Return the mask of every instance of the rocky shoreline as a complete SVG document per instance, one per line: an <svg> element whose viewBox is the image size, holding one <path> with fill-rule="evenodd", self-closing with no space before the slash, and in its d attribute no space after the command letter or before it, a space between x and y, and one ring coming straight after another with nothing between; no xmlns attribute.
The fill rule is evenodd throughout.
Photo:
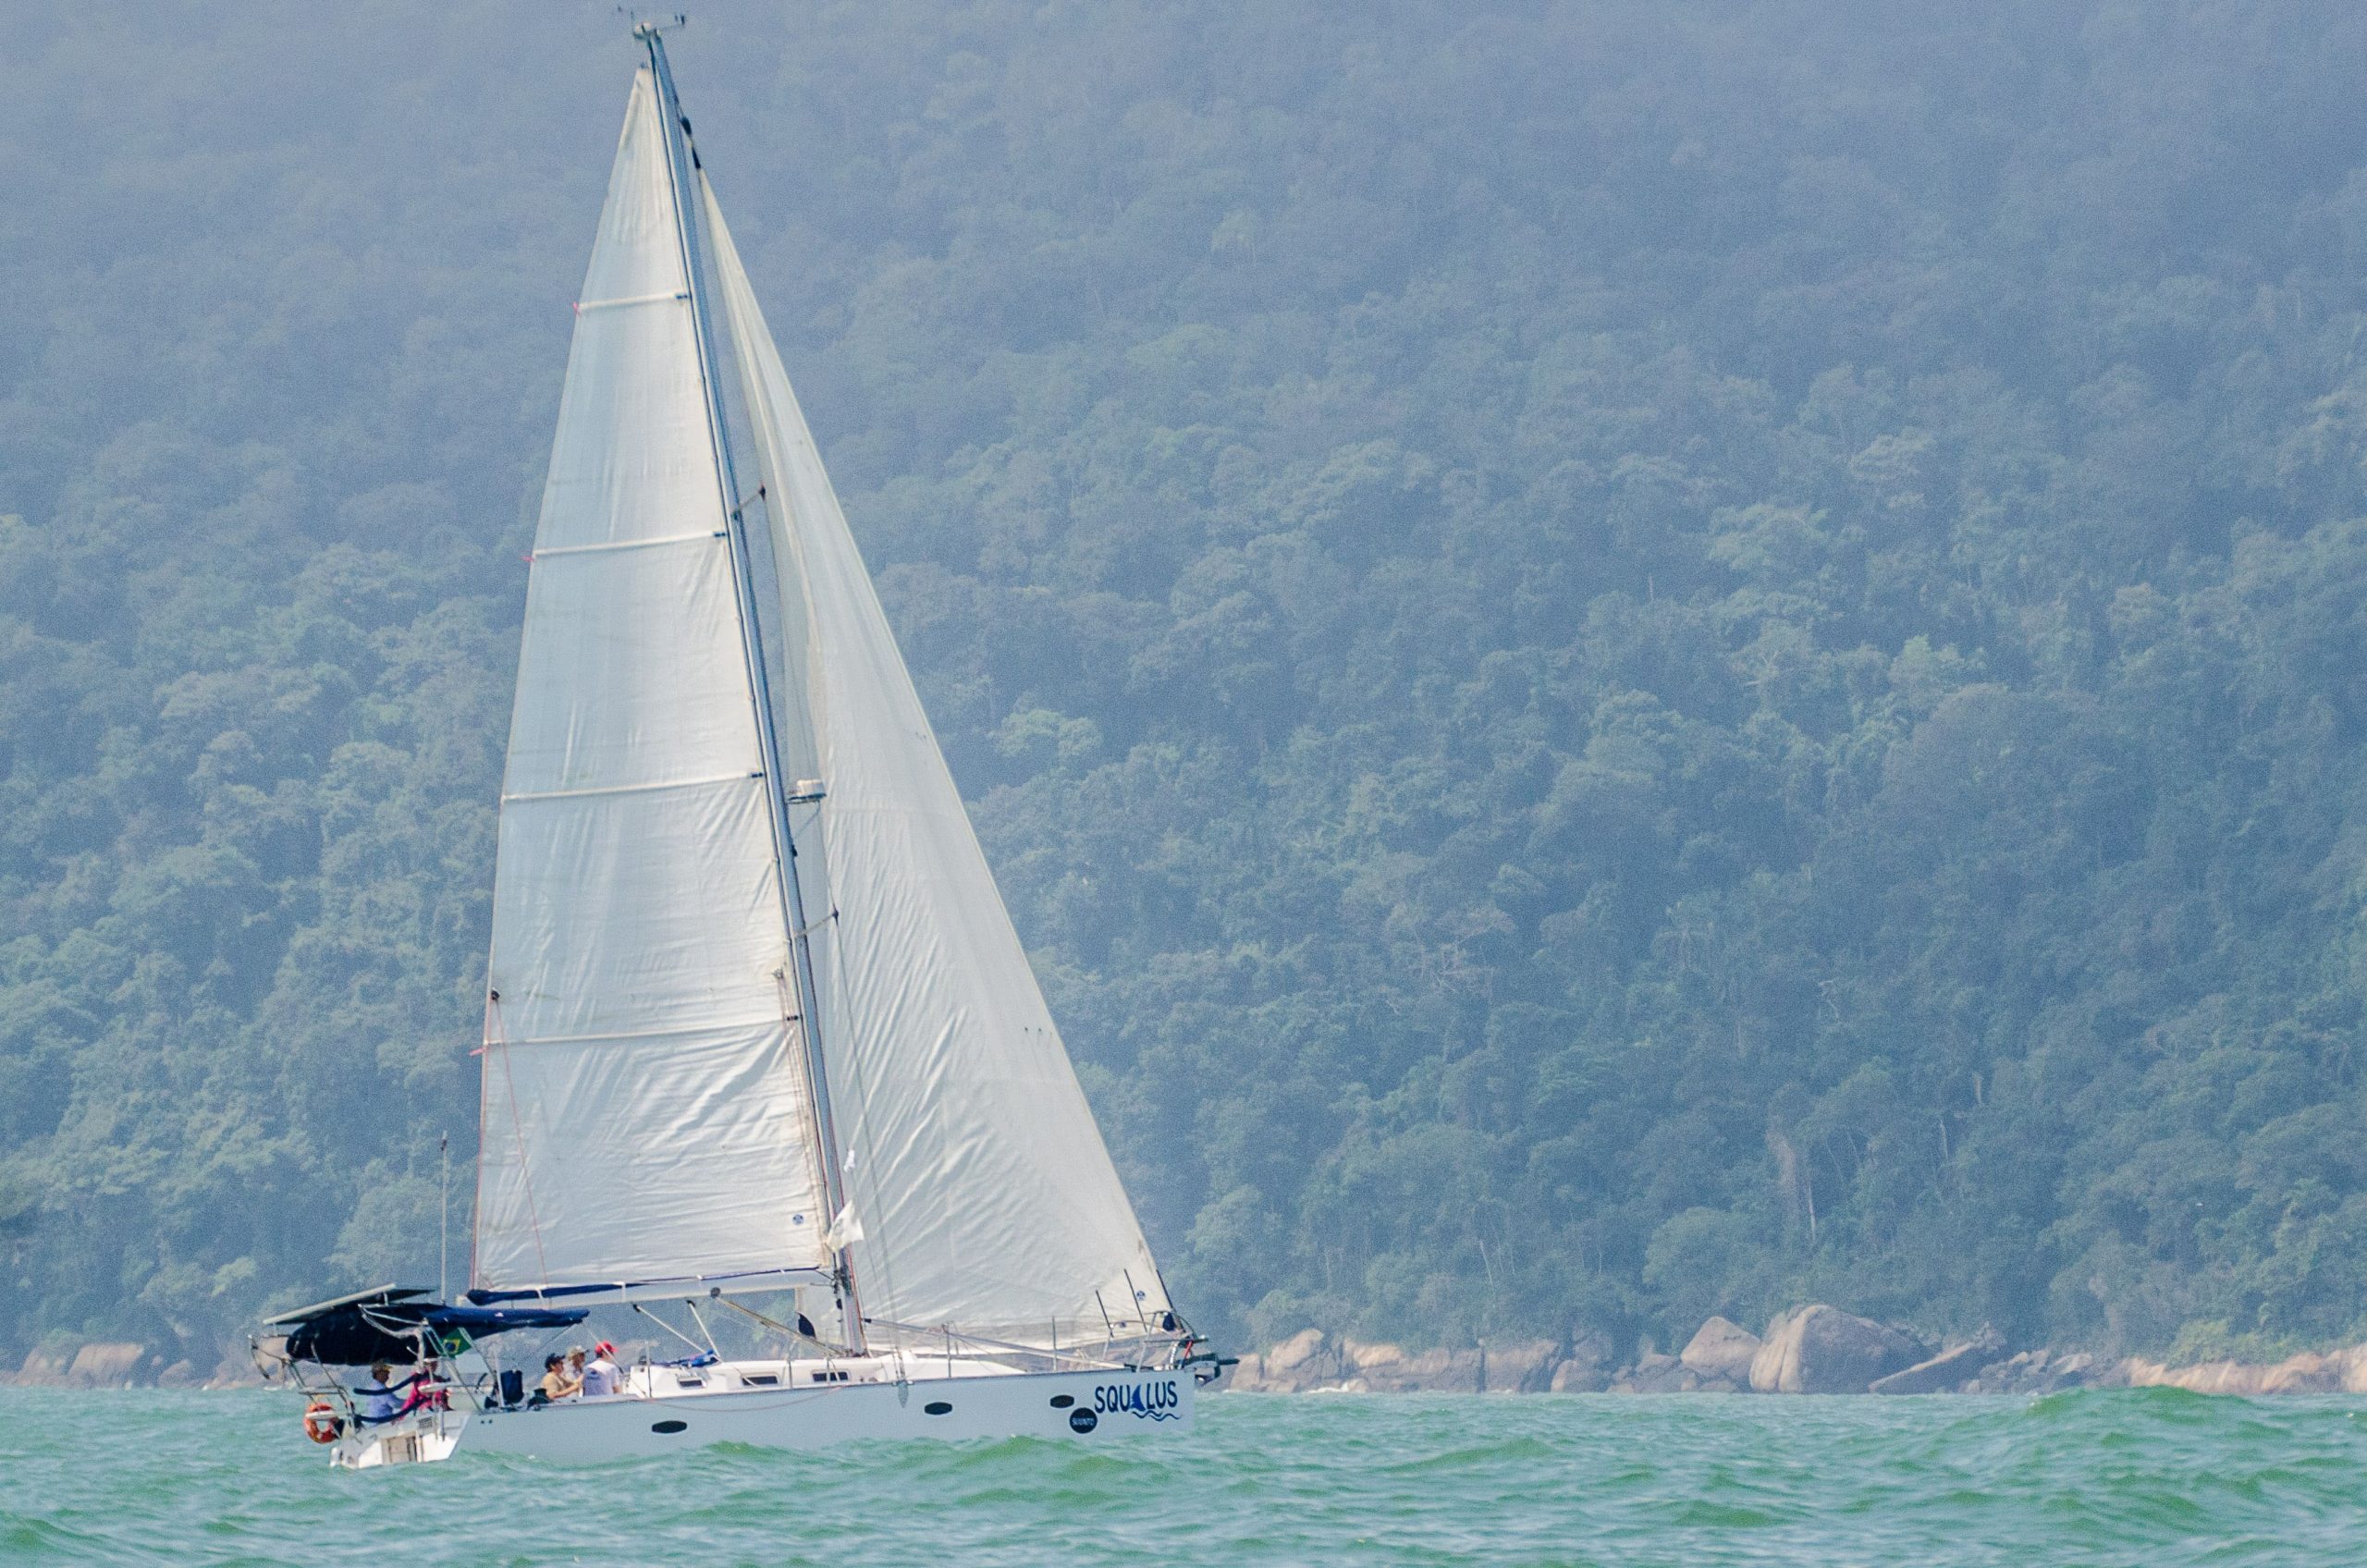
<svg viewBox="0 0 2367 1568"><path fill-rule="evenodd" d="M1220 1386L1241 1391L1308 1393L1335 1392L1931 1394L1937 1393L2042 1394L2072 1388L2175 1387L2198 1392L2245 1395L2367 1393L2367 1345L2301 1354L2271 1365L2225 1361L2174 1366L2138 1356L2114 1357L2042 1347L2013 1351L1993 1332L1940 1342L1821 1303L1780 1314L1760 1334L1714 1316L1674 1355L1644 1343L1631 1360L1615 1360L1610 1341L1599 1335L1501 1342L1468 1349L1419 1351L1306 1329L1259 1354L1245 1355ZM227 1352L210 1371L136 1341L91 1341L35 1350L14 1373L0 1369L0 1385L83 1389L254 1387L263 1382L241 1348Z"/></svg>
<svg viewBox="0 0 2367 1568"><path fill-rule="evenodd" d="M1310 1328L1240 1363L1223 1386L1244 1391L1314 1393L1441 1391L1500 1393L2044 1394L2067 1389L2162 1386L2228 1394L2367 1393L2367 1344L2327 1353L2306 1353L2272 1365L2223 1362L2173 1367L2152 1360L2041 1347L2014 1351L1993 1331L1941 1342L1820 1303L1779 1314L1760 1334L1712 1317L1676 1354L1662 1354L1647 1341L1630 1361L1615 1361L1610 1342L1598 1335L1412 1352L1394 1344L1332 1336Z"/></svg>
<svg viewBox="0 0 2367 1568"><path fill-rule="evenodd" d="M226 1354L211 1371L200 1369L190 1359L133 1341L91 1341L74 1345L37 1349L28 1354L16 1373L0 1372L0 1385L92 1389L152 1387L174 1389L260 1386L263 1379L244 1355Z"/></svg>

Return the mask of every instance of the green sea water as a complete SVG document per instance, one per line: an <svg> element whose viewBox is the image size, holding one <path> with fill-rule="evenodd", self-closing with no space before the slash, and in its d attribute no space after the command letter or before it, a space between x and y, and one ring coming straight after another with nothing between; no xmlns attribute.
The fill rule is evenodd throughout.
<svg viewBox="0 0 2367 1568"><path fill-rule="evenodd" d="M1207 1400L1192 1434L1107 1443L876 1444L804 1456L724 1446L652 1461L570 1467L490 1456L367 1476L334 1475L298 1431L298 1406L271 1393L83 1393L0 1389L0 1563L410 1564L2361 1564L2367 1555L2367 1403L2325 1398L2250 1402L2158 1390L2009 1398L1846 1399L1224 1395Z"/></svg>

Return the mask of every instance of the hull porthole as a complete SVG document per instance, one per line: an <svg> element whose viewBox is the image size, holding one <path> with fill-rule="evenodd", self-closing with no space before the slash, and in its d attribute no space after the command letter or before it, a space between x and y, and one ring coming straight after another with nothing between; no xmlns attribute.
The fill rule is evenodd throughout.
<svg viewBox="0 0 2367 1568"><path fill-rule="evenodd" d="M651 1429L655 1433L670 1435L686 1431L688 1423L678 1419L660 1420L653 1424Z"/></svg>
<svg viewBox="0 0 2367 1568"><path fill-rule="evenodd" d="M937 1401L926 1403L924 1407L925 1414L932 1416L950 1415L953 1407L950 1402Z"/></svg>
<svg viewBox="0 0 2367 1568"><path fill-rule="evenodd" d="M1050 1407L1054 1409L1065 1409L1070 1407L1075 1403L1073 1395L1063 1393L1052 1396L1049 1401Z"/></svg>

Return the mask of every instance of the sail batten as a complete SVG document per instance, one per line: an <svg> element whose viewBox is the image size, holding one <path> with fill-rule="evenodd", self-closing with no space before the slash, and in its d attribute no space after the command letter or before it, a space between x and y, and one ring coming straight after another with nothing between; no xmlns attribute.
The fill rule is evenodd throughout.
<svg viewBox="0 0 2367 1568"><path fill-rule="evenodd" d="M723 531L717 530L676 534L648 539L630 539L605 543L554 546L536 550L535 560L621 550L642 549L680 544L705 544L728 537Z"/></svg>
<svg viewBox="0 0 2367 1568"><path fill-rule="evenodd" d="M506 804L661 790L744 785L752 779L761 778L761 774L734 773L726 775L656 780L562 790L505 793L501 801Z"/></svg>

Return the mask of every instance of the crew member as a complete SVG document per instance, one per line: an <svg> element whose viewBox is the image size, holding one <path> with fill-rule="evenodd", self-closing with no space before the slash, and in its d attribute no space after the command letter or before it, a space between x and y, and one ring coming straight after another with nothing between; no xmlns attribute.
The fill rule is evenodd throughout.
<svg viewBox="0 0 2367 1568"><path fill-rule="evenodd" d="M615 1348L610 1341L603 1340L596 1344L594 1351L594 1359L583 1369L582 1392L586 1399L609 1395L622 1391L622 1373L614 1361Z"/></svg>
<svg viewBox="0 0 2367 1568"><path fill-rule="evenodd" d="M373 1384L354 1390L360 1398L360 1416L364 1423L378 1423L391 1420L400 1413L401 1405L399 1390L389 1384L391 1365L381 1362L372 1366L370 1369Z"/></svg>
<svg viewBox="0 0 2367 1568"><path fill-rule="evenodd" d="M570 1397L579 1391L580 1382L570 1375L564 1356L557 1352L546 1355L544 1374L539 1382L535 1396L535 1403L547 1403Z"/></svg>

